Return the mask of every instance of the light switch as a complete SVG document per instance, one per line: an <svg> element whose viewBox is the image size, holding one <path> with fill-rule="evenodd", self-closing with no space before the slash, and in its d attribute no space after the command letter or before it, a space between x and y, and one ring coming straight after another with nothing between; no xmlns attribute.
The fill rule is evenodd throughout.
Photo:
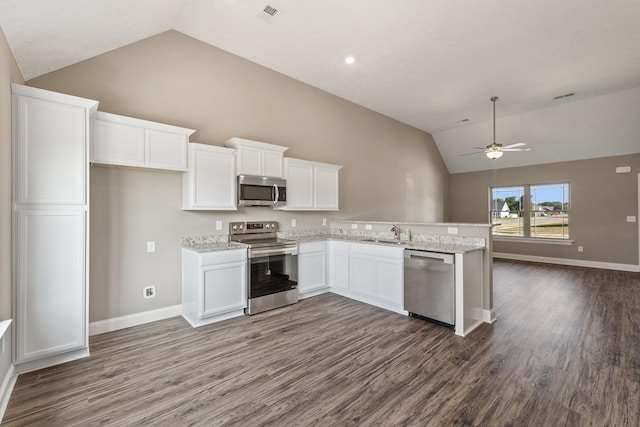
<svg viewBox="0 0 640 427"><path fill-rule="evenodd" d="M353 229L357 229L358 228L358 224L351 224L351 228Z"/></svg>
<svg viewBox="0 0 640 427"><path fill-rule="evenodd" d="M156 242L154 241L147 241L147 252L150 253L155 253L156 249Z"/></svg>
<svg viewBox="0 0 640 427"><path fill-rule="evenodd" d="M218 220L217 220L215 224L216 230L222 230L222 221Z"/></svg>
<svg viewBox="0 0 640 427"><path fill-rule="evenodd" d="M632 223L636 222L636 216L627 216L627 222Z"/></svg>

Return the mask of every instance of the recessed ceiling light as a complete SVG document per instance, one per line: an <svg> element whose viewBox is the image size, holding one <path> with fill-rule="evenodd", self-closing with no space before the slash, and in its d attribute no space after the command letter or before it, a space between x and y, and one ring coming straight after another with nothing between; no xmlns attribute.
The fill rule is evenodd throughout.
<svg viewBox="0 0 640 427"><path fill-rule="evenodd" d="M355 57L351 55L345 57L345 63L347 64L351 64L355 63Z"/></svg>

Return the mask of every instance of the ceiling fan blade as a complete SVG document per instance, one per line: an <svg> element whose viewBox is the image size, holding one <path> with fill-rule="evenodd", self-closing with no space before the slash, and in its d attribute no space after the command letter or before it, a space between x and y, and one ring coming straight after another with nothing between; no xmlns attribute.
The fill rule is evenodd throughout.
<svg viewBox="0 0 640 427"><path fill-rule="evenodd" d="M461 154L458 156L465 156L479 154L483 154L484 152L485 151L480 151L478 152L474 152Z"/></svg>
<svg viewBox="0 0 640 427"><path fill-rule="evenodd" d="M515 152L520 151L530 151L530 148L512 148L510 149L502 149L501 151Z"/></svg>
<svg viewBox="0 0 640 427"><path fill-rule="evenodd" d="M512 144L505 146L503 146L503 149L508 149L517 147L526 145L526 143L514 143L516 144Z"/></svg>
<svg viewBox="0 0 640 427"><path fill-rule="evenodd" d="M475 149L481 150L485 150L488 148L484 147L472 147Z"/></svg>

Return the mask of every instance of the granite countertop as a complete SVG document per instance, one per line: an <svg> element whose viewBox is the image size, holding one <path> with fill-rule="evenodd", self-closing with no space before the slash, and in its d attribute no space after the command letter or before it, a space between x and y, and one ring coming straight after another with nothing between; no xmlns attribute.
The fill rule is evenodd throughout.
<svg viewBox="0 0 640 427"><path fill-rule="evenodd" d="M410 241L400 241L400 243L396 243L388 239L375 240L370 237L365 237L341 235L313 234L311 235L291 236L286 238L301 243L331 241L339 241L353 243L367 244L408 249L429 251L447 253L468 253L485 249L485 245L475 244L466 244L450 242L414 240ZM202 241L184 240L182 247L197 252L209 252L239 249L245 249L249 246L241 243L225 241Z"/></svg>
<svg viewBox="0 0 640 427"><path fill-rule="evenodd" d="M191 242L189 243L184 243L182 247L186 249L191 250L197 252L207 252L222 251L238 249L246 249L248 246L244 244L235 242L211 242L201 243Z"/></svg>
<svg viewBox="0 0 640 427"><path fill-rule="evenodd" d="M422 250L446 253L467 253L485 249L484 245L459 244L453 243L432 242L424 241L402 241L398 244L384 241L371 241L371 238L362 238L351 236L323 235L311 235L307 236L290 237L291 240L295 240L299 243L315 242L320 241L338 241L386 246L391 247L399 247L405 249Z"/></svg>

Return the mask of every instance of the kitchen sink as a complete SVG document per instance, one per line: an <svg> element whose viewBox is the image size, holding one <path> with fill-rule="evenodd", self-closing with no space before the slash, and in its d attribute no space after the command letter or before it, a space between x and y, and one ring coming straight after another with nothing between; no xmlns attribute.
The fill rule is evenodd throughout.
<svg viewBox="0 0 640 427"><path fill-rule="evenodd" d="M402 242L397 240L393 240L375 239L362 239L363 242L385 243L390 244L395 244L399 245L405 242Z"/></svg>

